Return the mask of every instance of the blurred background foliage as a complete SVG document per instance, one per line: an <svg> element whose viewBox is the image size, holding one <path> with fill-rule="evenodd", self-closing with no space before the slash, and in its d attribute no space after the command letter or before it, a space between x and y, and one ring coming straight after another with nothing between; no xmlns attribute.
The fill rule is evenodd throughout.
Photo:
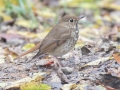
<svg viewBox="0 0 120 90"><path fill-rule="evenodd" d="M87 18L91 18L91 16L94 16L95 22L97 22L97 24L103 24L101 20L102 19L101 14L101 9L116 10L120 10L120 6L114 3L117 0L33 0L0 0L0 12L1 20L5 21L9 21L15 19L19 19L18 22L15 23L18 25L25 26L25 27L34 29L35 28L40 27L39 25L41 21L40 21L42 18L42 21L46 22L46 20L52 20L56 22L59 20L57 19L62 17L62 15L69 13L74 13L78 15L83 14L90 17ZM44 23L44 26L49 26L50 23L52 25L53 23L47 21L47 23ZM91 24L91 20L90 22L86 22L90 24ZM24 20L19 20L22 19ZM109 17L108 19L110 19Z"/></svg>
<svg viewBox="0 0 120 90"><path fill-rule="evenodd" d="M45 36L54 24L55 25L60 19L60 18L66 14L74 14L78 16L81 15L85 15L85 18L79 22L82 27L83 27L84 31L84 32L97 30L96 35L101 35L107 31L107 32L116 25L119 26L120 18L120 11L119 13L120 7L120 1L118 0L0 0L0 16L1 28L0 30L1 32L6 31L10 33L13 32L9 30L17 30L15 32L21 35L21 34L26 36L29 37L35 38L39 36L41 36L43 39L42 35ZM25 33L17 32L18 30L25 31L31 31L35 33L39 33L39 34L34 35L34 34L23 32ZM45 32L44 34L40 34L40 31L41 32ZM89 36L89 35L86 35L82 32L80 32L86 36ZM90 37L90 38L94 37L90 35ZM100 32L97 31L100 30Z"/></svg>
<svg viewBox="0 0 120 90"><path fill-rule="evenodd" d="M0 12L1 20L5 21L5 22L7 21L19 19L16 23L18 25L20 25L29 28L34 28L39 27L39 23L41 18L44 20L45 17L45 19L48 18L50 20L54 19L54 22L57 22L59 17L60 19L62 15L69 13L74 13L78 15L83 14L87 15L85 16L93 15L94 15L97 20L96 22L99 24L102 24L101 20L98 19L101 19L100 14L101 14L100 12L102 8L113 9L115 9L120 10L120 6L114 5L113 1L116 1L114 0L33 0L35 1L31 0L0 0ZM44 23L45 26L49 26L49 23ZM91 18L91 16L90 17L87 18ZM22 19L24 20L19 20ZM39 15L40 17L38 17Z"/></svg>

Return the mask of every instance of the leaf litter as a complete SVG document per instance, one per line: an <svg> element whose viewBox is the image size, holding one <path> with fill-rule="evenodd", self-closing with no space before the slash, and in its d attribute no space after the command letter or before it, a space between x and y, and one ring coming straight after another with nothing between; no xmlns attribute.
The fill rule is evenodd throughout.
<svg viewBox="0 0 120 90"><path fill-rule="evenodd" d="M120 89L120 66L119 62L120 44L120 34L119 21L120 23L119 14L119 5L113 8L118 0L114 2L107 0L105 1L107 2L101 1L101 4L97 3L93 6L86 2L81 2L81 7L77 9L80 11L80 8L86 8L91 10L86 11L86 16L84 20L80 22L79 26L80 30L80 36L78 41L75 47L72 51L60 58L59 58L64 66L61 70L65 73L62 76L60 72L57 75L56 71L59 71L59 67L54 68L53 62L55 58L51 56L49 57L45 57L41 59L31 60L32 56L36 53L36 51L29 54L16 60L13 59L18 54L29 48L33 47L34 43L41 42L49 30L52 25L56 23L54 17L58 21L64 13L70 13L75 11L73 7L76 6L78 7L78 3L79 1L75 0L75 1L71 0L68 2L66 2L69 8L69 12L62 11L59 6L60 12L56 12L57 8L53 10L49 9L51 3L45 0L42 2L35 1L36 7L33 5L33 12L35 13L36 17L40 23L39 24L40 27L37 27L37 25L32 25L34 26L29 25L33 21L25 20L21 18L11 23L1 24L0 39L0 77L0 87L8 90L13 89L19 89L24 90L31 89L35 88L39 90L40 86L43 87L43 90L46 88L49 90L92 90L115 90ZM2 12L1 16L4 22L8 22L12 20L11 16L6 15ZM37 7L42 7L36 3L42 4L43 2L46 8L47 9L39 10ZM64 75L65 75L70 82L64 82ZM64 6L62 0L60 0L60 6ZM97 4L101 9L100 11L96 6ZM98 9L97 11L93 11L94 8ZM32 87L23 88L27 86L31 86ZM39 35L37 31L41 33ZM63 78L63 82L61 79L59 78ZM59 4L57 1L56 4ZM83 14L83 12L80 13Z"/></svg>

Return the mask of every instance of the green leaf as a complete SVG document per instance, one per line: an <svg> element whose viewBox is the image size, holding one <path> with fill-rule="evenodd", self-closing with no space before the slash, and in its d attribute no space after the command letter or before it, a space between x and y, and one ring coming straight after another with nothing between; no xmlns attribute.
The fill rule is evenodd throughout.
<svg viewBox="0 0 120 90"><path fill-rule="evenodd" d="M51 90L51 87L45 84L40 83L36 82L29 82L24 84L23 83L20 87L20 90Z"/></svg>

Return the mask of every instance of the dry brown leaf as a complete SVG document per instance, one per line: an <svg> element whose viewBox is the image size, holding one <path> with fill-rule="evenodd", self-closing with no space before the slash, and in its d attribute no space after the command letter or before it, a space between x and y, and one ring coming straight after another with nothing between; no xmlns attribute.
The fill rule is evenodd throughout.
<svg viewBox="0 0 120 90"><path fill-rule="evenodd" d="M5 50L4 54L6 59L10 61L11 62L15 61L14 60L12 60L18 56L18 54L17 54L13 51L8 48L3 49Z"/></svg>
<svg viewBox="0 0 120 90"><path fill-rule="evenodd" d="M120 64L120 52L115 52L117 53L113 53L113 56L117 63Z"/></svg>

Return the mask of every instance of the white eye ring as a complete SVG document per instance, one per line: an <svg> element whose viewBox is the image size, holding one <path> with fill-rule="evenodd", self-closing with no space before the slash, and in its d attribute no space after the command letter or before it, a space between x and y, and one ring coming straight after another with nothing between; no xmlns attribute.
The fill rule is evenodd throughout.
<svg viewBox="0 0 120 90"><path fill-rule="evenodd" d="M73 19L71 19L70 22L73 22Z"/></svg>

